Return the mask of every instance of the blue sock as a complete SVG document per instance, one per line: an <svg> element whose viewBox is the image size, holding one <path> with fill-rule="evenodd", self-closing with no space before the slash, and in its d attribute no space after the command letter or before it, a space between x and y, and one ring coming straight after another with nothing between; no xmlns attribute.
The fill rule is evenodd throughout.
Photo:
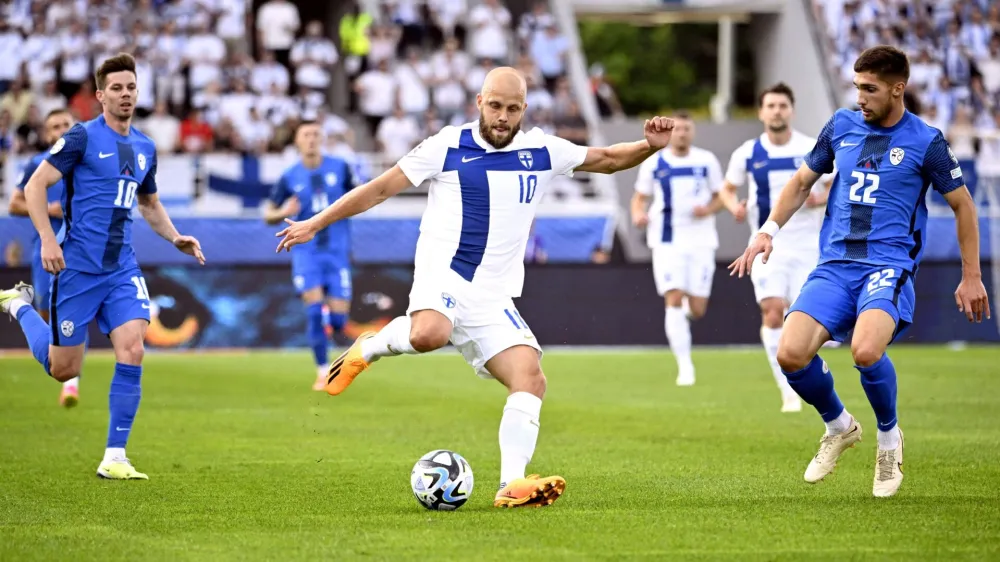
<svg viewBox="0 0 1000 562"><path fill-rule="evenodd" d="M348 319L348 315L346 313L330 312L329 317L329 324L332 328L335 333L342 333Z"/></svg>
<svg viewBox="0 0 1000 562"><path fill-rule="evenodd" d="M825 423L834 420L844 411L844 407L834 389L834 381L832 375L822 359L817 354L806 367L793 373L782 371L786 377L789 384L803 400L817 409Z"/></svg>
<svg viewBox="0 0 1000 562"><path fill-rule="evenodd" d="M308 329L308 333L310 344L313 350L316 363L317 366L327 365L328 359L328 343L324 328L322 304L320 303L307 304Z"/></svg>
<svg viewBox="0 0 1000 562"><path fill-rule="evenodd" d="M125 448L141 398L141 382L142 367L116 363L114 375L111 384L109 394L109 403L110 417L107 442L107 448Z"/></svg>
<svg viewBox="0 0 1000 562"><path fill-rule="evenodd" d="M31 306L22 306L17 313L17 319L25 335L32 353L48 374L50 374L49 347L51 340L51 328Z"/></svg>
<svg viewBox="0 0 1000 562"><path fill-rule="evenodd" d="M897 381L895 369L887 354L883 354L879 361L868 367L855 366L860 371L862 385L875 414L879 431L888 431L895 427L897 420L896 406L897 388Z"/></svg>

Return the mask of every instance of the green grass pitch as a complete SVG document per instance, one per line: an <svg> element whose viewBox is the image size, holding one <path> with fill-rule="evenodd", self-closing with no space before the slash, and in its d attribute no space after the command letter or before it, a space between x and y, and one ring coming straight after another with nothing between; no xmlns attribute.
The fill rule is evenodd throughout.
<svg viewBox="0 0 1000 562"><path fill-rule="evenodd" d="M784 415L762 351L698 350L698 386L677 389L673 359L668 353L549 353L543 363L549 379L538 448L529 470L567 477L567 492L552 508L526 510L493 509L499 466L497 431L505 394L499 383L479 380L455 353L383 360L339 398L310 391L313 369L306 353L226 355L148 355L142 403L128 451L135 465L152 477L149 482L106 482L94 476L105 442L107 390L114 360L107 354L87 358L78 409L65 411L57 406L58 387L28 358L0 357L0 560L349 560L354 559L545 560L719 559L734 560L844 560L1000 559L1000 383L997 348L973 347L957 353L943 348L898 347L891 351L899 373L900 420L907 437L905 480L899 495L887 501L871 498L875 451L875 422L846 349L824 351L846 404L866 430L862 445L846 453L834 475L818 485L807 485L801 477L823 431L814 411ZM430 512L419 506L409 490L409 470L422 454L436 448L454 449L468 458L477 477L472 499L456 513Z"/></svg>

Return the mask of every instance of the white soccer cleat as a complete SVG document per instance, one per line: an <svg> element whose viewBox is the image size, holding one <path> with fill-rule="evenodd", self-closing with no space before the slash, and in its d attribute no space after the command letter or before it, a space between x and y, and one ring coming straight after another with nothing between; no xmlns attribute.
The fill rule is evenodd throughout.
<svg viewBox="0 0 1000 562"><path fill-rule="evenodd" d="M903 435L901 429L899 446L890 450L877 450L876 465L873 488L873 496L882 498L890 497L896 494L904 478L903 469Z"/></svg>
<svg viewBox="0 0 1000 562"><path fill-rule="evenodd" d="M689 369L682 369L680 370L676 379L676 386L687 387L695 385L695 372L693 368Z"/></svg>
<svg viewBox="0 0 1000 562"><path fill-rule="evenodd" d="M861 439L862 429L857 420L852 417L851 424L846 432L833 435L827 434L821 439L819 451L810 462L804 474L805 481L811 483L819 482L834 470L838 460L844 451L855 446Z"/></svg>
<svg viewBox="0 0 1000 562"><path fill-rule="evenodd" d="M11 304L14 300L18 299L22 300L29 305L34 302L35 291L31 285L23 282L19 282L11 289L0 291L0 312L9 313Z"/></svg>
<svg viewBox="0 0 1000 562"><path fill-rule="evenodd" d="M802 401L797 395L783 396L783 403L781 409L781 413L796 413L802 411Z"/></svg>

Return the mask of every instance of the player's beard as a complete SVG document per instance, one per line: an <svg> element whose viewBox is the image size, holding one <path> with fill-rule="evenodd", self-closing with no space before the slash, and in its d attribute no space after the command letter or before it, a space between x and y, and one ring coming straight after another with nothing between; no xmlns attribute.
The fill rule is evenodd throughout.
<svg viewBox="0 0 1000 562"><path fill-rule="evenodd" d="M501 149L511 144L516 135L520 130L520 123L513 126L508 126L508 135L502 139L498 139L494 134L491 126L486 120L481 111L479 123L479 128L481 136L496 149Z"/></svg>
<svg viewBox="0 0 1000 562"><path fill-rule="evenodd" d="M768 131L775 133L783 133L787 131L789 126L788 122L784 121L780 121L768 125Z"/></svg>

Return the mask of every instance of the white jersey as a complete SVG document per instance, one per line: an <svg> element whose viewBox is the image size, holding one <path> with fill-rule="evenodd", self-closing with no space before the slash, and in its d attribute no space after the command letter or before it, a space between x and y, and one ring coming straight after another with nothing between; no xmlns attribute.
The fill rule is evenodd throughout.
<svg viewBox="0 0 1000 562"><path fill-rule="evenodd" d="M817 140L794 130L788 143L781 145L772 144L765 133L744 143L732 154L726 174L726 180L739 188L749 182L748 210L747 219L751 228L751 240L767 219L783 188L803 163L805 157L814 147ZM820 229L825 211L824 207L808 208L803 206L789 220L776 235L773 242L775 248L781 247L816 251L819 246ZM813 188L814 192L826 189L821 184L828 180L829 176L824 176Z"/></svg>
<svg viewBox="0 0 1000 562"><path fill-rule="evenodd" d="M547 134L538 128L518 133L511 144L499 151L480 137L478 121L458 127L449 126L420 144L398 162L400 168L414 186L430 179L428 202L422 218L415 258L415 276L439 276L453 270L476 291L510 297L519 297L523 288L525 250L537 206L552 178L559 174L569 175L585 161L587 148Z"/></svg>
<svg viewBox="0 0 1000 562"><path fill-rule="evenodd" d="M716 157L707 150L691 147L686 156L675 156L668 146L649 158L640 165L634 189L639 193L653 198L648 214L647 243L650 248L668 244L678 244L692 248L716 249L719 243L714 214L697 219L692 213L695 207L708 205L720 188L722 181L721 165Z"/></svg>

